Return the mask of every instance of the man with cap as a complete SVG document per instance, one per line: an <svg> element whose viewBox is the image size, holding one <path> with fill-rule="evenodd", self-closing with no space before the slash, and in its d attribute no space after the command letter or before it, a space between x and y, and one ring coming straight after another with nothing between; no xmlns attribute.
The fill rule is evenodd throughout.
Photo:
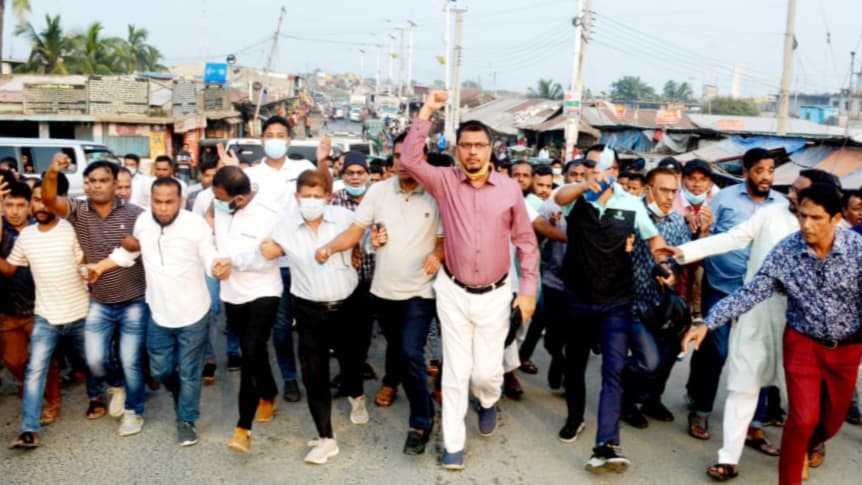
<svg viewBox="0 0 862 485"><path fill-rule="evenodd" d="M370 289L375 266L374 254L368 254L355 249L354 254L354 264L358 260L359 285L354 293L355 324L361 326L364 330L356 334L363 336L363 341L354 343L361 348L363 367L363 373L365 377L374 378L374 372L366 361L373 327L373 306L371 302ZM355 212L362 201L369 186L369 168L364 154L356 151L348 151L343 156L344 161L338 174L343 184L343 188L333 192L331 204ZM394 388L384 386L378 394L375 400L378 405L385 407L391 405L395 395ZM340 383L341 378L337 375L334 380L336 384Z"/></svg>
<svg viewBox="0 0 862 485"><path fill-rule="evenodd" d="M786 209L788 202L783 195L771 189L776 162L773 155L761 148L752 148L745 153L742 160L745 182L725 188L710 202L710 208L716 216L709 234L721 234L752 217L758 210L776 204ZM687 386L687 394L690 405L688 432L692 437L702 440L709 439L708 419L711 414L721 375L728 352L730 326L725 325L708 334L707 338L693 354ZM703 313L707 314L713 305L742 286L752 248L745 248L704 259L703 302ZM763 445L760 450L775 454L775 449Z"/></svg>

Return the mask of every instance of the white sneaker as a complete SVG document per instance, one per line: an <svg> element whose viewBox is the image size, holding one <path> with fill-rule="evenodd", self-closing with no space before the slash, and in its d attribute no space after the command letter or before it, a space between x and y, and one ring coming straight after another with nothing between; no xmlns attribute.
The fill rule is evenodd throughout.
<svg viewBox="0 0 862 485"><path fill-rule="evenodd" d="M353 424L365 424L369 422L369 417L365 402L365 396L363 395L356 398L347 397L351 406L350 419Z"/></svg>
<svg viewBox="0 0 862 485"><path fill-rule="evenodd" d="M317 464L325 464L329 458L336 456L340 451L334 438L319 438L308 442L308 443L312 448L306 456L304 460L306 463Z"/></svg>
<svg viewBox="0 0 862 485"><path fill-rule="evenodd" d="M116 418L124 417L126 395L124 387L109 387L107 389L107 393L111 396L108 409L109 415Z"/></svg>
<svg viewBox="0 0 862 485"><path fill-rule="evenodd" d="M138 433L141 431L144 421L142 416L138 415L133 410L125 410L119 428L118 432L120 436L130 436Z"/></svg>

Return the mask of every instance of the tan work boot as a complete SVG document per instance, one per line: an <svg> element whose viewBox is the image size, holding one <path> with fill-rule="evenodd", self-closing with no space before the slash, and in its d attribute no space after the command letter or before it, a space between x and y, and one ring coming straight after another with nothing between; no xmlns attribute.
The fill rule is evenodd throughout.
<svg viewBox="0 0 862 485"><path fill-rule="evenodd" d="M275 398L271 400L260 399L256 412L255 417L255 421L260 422L270 422L274 418L275 412L276 399Z"/></svg>
<svg viewBox="0 0 862 485"><path fill-rule="evenodd" d="M243 453L249 453L250 449L251 431L243 428L237 427L232 437L228 443L228 448L235 451Z"/></svg>

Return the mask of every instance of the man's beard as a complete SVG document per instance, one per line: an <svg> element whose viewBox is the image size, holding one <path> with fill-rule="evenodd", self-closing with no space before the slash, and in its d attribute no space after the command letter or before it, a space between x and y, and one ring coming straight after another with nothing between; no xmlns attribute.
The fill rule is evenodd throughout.
<svg viewBox="0 0 862 485"><path fill-rule="evenodd" d="M756 196L761 197L765 197L769 194L770 188L765 191L761 191L757 185L750 179L746 179L746 184L749 192Z"/></svg>

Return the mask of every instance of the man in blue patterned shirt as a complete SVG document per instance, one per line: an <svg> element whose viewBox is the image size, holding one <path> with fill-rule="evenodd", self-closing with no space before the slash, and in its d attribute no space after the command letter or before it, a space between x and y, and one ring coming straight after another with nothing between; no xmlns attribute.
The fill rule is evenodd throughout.
<svg viewBox="0 0 862 485"><path fill-rule="evenodd" d="M663 297L662 285L652 274L655 260L646 241L637 236L632 256L633 266L633 288L632 313L634 317L632 355L628 360L623 377L624 394L622 419L635 428L643 429L649 425L644 415L660 421L668 422L674 419L673 414L660 402L666 383L679 351L678 338L671 335L653 335L645 327L642 317L661 304ZM680 184L675 172L668 168L655 168L647 174L646 197L645 201L650 217L668 245L675 246L691 241L691 233L684 216L673 210L673 203L679 191Z"/></svg>
<svg viewBox="0 0 862 485"><path fill-rule="evenodd" d="M705 320L706 325L691 329L683 340L683 346L693 340L697 348L710 330L718 329L776 292L785 293L788 299L787 322L784 338L784 364L789 406L789 415L782 434L779 480L780 484L798 484L807 470L806 454L813 444L822 443L836 434L842 424L854 390L862 352L862 310L862 238L852 232L838 228L841 217L842 195L835 187L824 184L815 184L800 192L798 212L800 230L784 239L772 250L755 277L741 288L715 305Z"/></svg>

